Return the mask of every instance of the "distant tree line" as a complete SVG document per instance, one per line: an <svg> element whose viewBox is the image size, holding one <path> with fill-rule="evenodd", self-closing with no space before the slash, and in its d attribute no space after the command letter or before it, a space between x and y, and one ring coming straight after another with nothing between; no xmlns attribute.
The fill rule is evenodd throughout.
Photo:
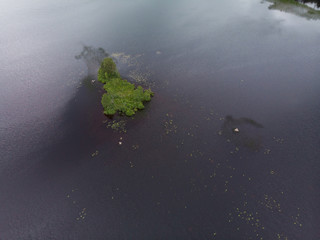
<svg viewBox="0 0 320 240"><path fill-rule="evenodd" d="M320 9L320 0L297 0L298 2L305 3L315 3L318 9L319 7Z"/></svg>

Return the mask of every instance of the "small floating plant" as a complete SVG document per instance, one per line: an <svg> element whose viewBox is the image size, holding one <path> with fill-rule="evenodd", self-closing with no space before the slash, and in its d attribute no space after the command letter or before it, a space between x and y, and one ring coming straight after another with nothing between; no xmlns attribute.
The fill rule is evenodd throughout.
<svg viewBox="0 0 320 240"><path fill-rule="evenodd" d="M150 89L143 89L141 86L135 87L135 85L120 77L120 75L112 58L107 57L103 60L101 64L100 68L98 72L98 80L104 84L104 88L107 92L103 94L101 102L103 106L104 110L104 114L109 115L113 115L118 112L126 115L127 116L131 116L135 114L138 110L144 109L144 102L148 102L154 94Z"/></svg>

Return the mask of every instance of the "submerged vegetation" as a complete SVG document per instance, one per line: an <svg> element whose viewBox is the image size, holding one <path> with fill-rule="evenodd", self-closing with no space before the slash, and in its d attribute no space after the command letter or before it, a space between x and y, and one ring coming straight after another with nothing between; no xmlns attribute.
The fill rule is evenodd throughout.
<svg viewBox="0 0 320 240"><path fill-rule="evenodd" d="M136 111L144 109L143 103L151 100L154 93L149 89L145 90L140 86L136 87L135 88L134 84L128 82L128 81L121 78L120 75L112 58L105 58L102 62L100 68L98 72L98 80L105 84L104 88L107 92L103 94L101 102L103 106L105 115L113 115L117 112L123 113L128 116L134 115Z"/></svg>

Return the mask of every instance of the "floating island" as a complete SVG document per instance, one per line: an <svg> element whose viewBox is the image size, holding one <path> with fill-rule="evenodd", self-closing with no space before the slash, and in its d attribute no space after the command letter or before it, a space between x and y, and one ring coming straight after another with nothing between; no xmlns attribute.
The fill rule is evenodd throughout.
<svg viewBox="0 0 320 240"><path fill-rule="evenodd" d="M104 114L109 115L113 115L117 113L124 114L129 117L135 114L139 110L144 109L144 102L148 102L154 94L150 89L143 89L141 86L135 87L135 85L120 77L120 75L112 58L108 57L103 60L100 67L98 71L98 80L104 84L104 88L107 92L103 94L101 102L103 106L104 110Z"/></svg>

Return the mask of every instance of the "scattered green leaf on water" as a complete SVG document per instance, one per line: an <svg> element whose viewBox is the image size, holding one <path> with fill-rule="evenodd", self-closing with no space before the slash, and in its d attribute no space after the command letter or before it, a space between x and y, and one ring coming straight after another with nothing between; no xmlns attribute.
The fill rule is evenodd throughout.
<svg viewBox="0 0 320 240"><path fill-rule="evenodd" d="M276 235L276 239L281 240L288 240L288 237L282 233L277 233Z"/></svg>
<svg viewBox="0 0 320 240"><path fill-rule="evenodd" d="M78 189L76 188L74 189L72 189L71 192L66 195L67 198L78 211L79 211L78 216L78 217L74 218L78 221L84 220L87 214L86 212L86 208L81 208L79 203L76 199L76 196L79 194L77 193ZM81 209L81 211L79 210Z"/></svg>
<svg viewBox="0 0 320 240"><path fill-rule="evenodd" d="M129 161L130 167L132 168L136 166L132 163L134 162Z"/></svg>
<svg viewBox="0 0 320 240"><path fill-rule="evenodd" d="M112 120L114 121L109 121L107 124L107 128L110 128L115 131L121 133L125 133L127 132L126 127L126 122L125 120L121 120L117 121L118 120Z"/></svg>
<svg viewBox="0 0 320 240"><path fill-rule="evenodd" d="M141 55L143 54L138 54L133 56L123 53L119 52L121 53L115 53L111 54L111 58L112 57L118 62L122 64L125 64L127 68L134 68L130 70L129 71L128 77L130 77L130 81L131 80L138 84L142 84L145 86L151 87L154 86L154 82L150 82L150 79L151 73L149 69L145 67L145 66L140 59Z"/></svg>
<svg viewBox="0 0 320 240"><path fill-rule="evenodd" d="M265 149L264 154L268 155L269 154L271 153L271 150L269 149Z"/></svg>
<svg viewBox="0 0 320 240"><path fill-rule="evenodd" d="M246 210L242 210L238 208L235 209L235 214L229 213L230 219L229 223L230 222L234 220L234 216L236 216L244 221L249 225L251 225L252 228L253 226L253 231L257 233L257 237L262 237L261 234L262 232L265 228L263 224L261 223L260 218L258 212L251 212ZM259 230L259 232L256 231ZM260 231L260 235L259 233Z"/></svg>
<svg viewBox="0 0 320 240"><path fill-rule="evenodd" d="M298 213L294 216L292 216L293 224L298 227L302 227L303 226L301 221L300 218L301 217L300 214L300 210L298 207Z"/></svg>
<svg viewBox="0 0 320 240"><path fill-rule="evenodd" d="M97 149L95 152L90 155L93 157L94 157L98 155L99 153L99 151Z"/></svg>
<svg viewBox="0 0 320 240"><path fill-rule="evenodd" d="M136 150L139 149L139 145L137 144L133 145L132 146L132 150Z"/></svg>
<svg viewBox="0 0 320 240"><path fill-rule="evenodd" d="M273 198L273 197L266 194L264 195L264 199L263 201L259 201L259 203L266 207L268 209L272 211L272 212L276 211L278 212L282 212L280 205L280 203Z"/></svg>
<svg viewBox="0 0 320 240"><path fill-rule="evenodd" d="M167 135L171 133L177 133L177 130L178 128L176 124L175 125L173 119L171 119L172 117L172 115L167 113L166 116L166 118L163 125L164 125L165 130L165 134Z"/></svg>
<svg viewBox="0 0 320 240"><path fill-rule="evenodd" d="M284 139L275 137L273 137L273 140L278 143L282 144L284 141Z"/></svg>
<svg viewBox="0 0 320 240"><path fill-rule="evenodd" d="M75 218L78 220L84 220L87 214L86 213L86 208L83 208L81 212L79 212L79 217Z"/></svg>
<svg viewBox="0 0 320 240"><path fill-rule="evenodd" d="M116 53L112 53L111 56L112 57L116 59L118 61L124 64L129 64L132 60L132 56L124 53L122 52L118 52Z"/></svg>

